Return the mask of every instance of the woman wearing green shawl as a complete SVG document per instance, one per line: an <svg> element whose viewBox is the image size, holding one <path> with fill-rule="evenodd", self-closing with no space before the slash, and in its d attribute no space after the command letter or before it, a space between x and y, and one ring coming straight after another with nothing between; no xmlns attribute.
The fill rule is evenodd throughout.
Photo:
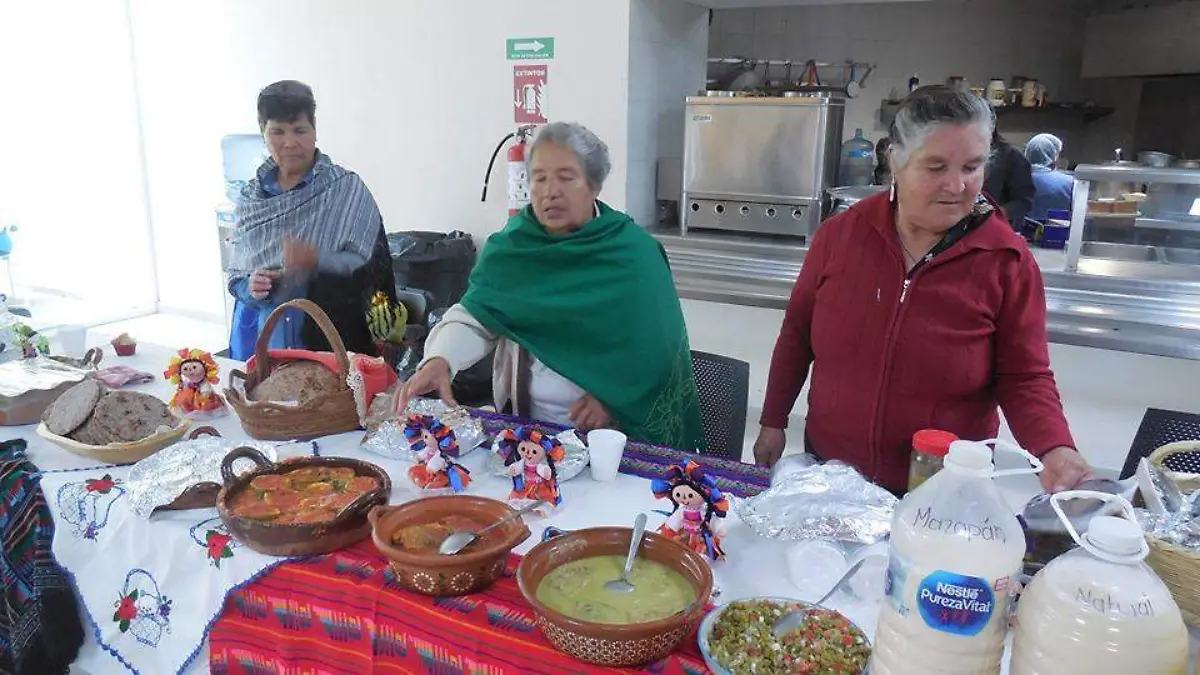
<svg viewBox="0 0 1200 675"><path fill-rule="evenodd" d="M592 132L575 123L547 124L531 147L529 162L532 204L513 216L503 230L489 238L470 280L470 288L460 304L453 306L428 337L423 364L397 398L397 410L403 412L412 396L435 393L452 404L451 384L454 374L494 352L493 392L497 408L524 418L572 425L583 430L618 426L632 438L687 450L702 448L701 414L685 324L663 247L629 217L596 200L610 167L607 147Z"/></svg>

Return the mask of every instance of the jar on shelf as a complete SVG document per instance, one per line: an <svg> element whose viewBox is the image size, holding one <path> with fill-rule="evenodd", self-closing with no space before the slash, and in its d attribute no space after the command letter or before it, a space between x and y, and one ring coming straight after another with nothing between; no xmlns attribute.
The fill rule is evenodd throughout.
<svg viewBox="0 0 1200 675"><path fill-rule="evenodd" d="M960 439L954 433L933 429L927 429L916 432L913 437L908 486L908 492L913 491L943 468L943 462L951 443Z"/></svg>

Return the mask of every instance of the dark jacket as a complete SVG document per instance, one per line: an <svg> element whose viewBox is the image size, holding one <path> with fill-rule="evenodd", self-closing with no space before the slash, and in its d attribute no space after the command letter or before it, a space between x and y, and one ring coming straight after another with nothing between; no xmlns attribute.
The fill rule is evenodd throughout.
<svg viewBox="0 0 1200 675"><path fill-rule="evenodd" d="M987 168L984 191L1005 210L1010 224L1021 224L1025 216L1032 210L1035 191L1030 164L1022 152L1005 141L999 140L993 144L993 157Z"/></svg>

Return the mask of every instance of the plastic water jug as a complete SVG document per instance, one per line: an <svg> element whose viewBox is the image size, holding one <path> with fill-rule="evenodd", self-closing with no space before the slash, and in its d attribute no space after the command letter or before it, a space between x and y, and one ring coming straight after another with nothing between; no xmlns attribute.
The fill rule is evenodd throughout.
<svg viewBox="0 0 1200 675"><path fill-rule="evenodd" d="M258 168L269 155L263 137L257 134L232 134L224 137L221 142L225 196L230 202L237 203L241 191L256 174Z"/></svg>
<svg viewBox="0 0 1200 675"><path fill-rule="evenodd" d="M994 675L999 673L1008 622L1010 599L1026 547L1022 526L992 480L998 476L1041 472L1042 463L1024 450L1003 441L991 440L982 442L953 441L942 470L900 501L893 516L886 586L887 597L882 604L870 666L871 675ZM1033 467L994 471L990 446L1023 454Z"/></svg>
<svg viewBox="0 0 1200 675"><path fill-rule="evenodd" d="M841 149L839 162L838 187L872 185L874 177L875 160L874 153L874 143L864 138L862 128L857 128L853 138L844 142Z"/></svg>
<svg viewBox="0 0 1200 675"><path fill-rule="evenodd" d="M1166 586L1143 561L1150 551L1129 503L1119 496L1089 491L1070 491L1051 496L1051 504L1079 547L1057 558L1039 572L1020 597L1010 675L1182 675L1186 669L1188 654L1188 635L1179 610ZM1097 499L1121 505L1126 517L1103 515L1092 518L1082 538L1062 510L1061 501L1078 498Z"/></svg>

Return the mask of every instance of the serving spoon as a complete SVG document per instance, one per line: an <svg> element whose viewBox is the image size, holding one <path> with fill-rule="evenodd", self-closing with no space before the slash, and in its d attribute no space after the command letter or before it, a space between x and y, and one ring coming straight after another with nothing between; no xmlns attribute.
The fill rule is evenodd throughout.
<svg viewBox="0 0 1200 675"><path fill-rule="evenodd" d="M606 590L616 593L628 593L634 591L634 586L627 580L630 574L646 528L647 517L644 513L640 513L635 520L630 546L620 578L606 582L604 586Z"/></svg>
<svg viewBox="0 0 1200 675"><path fill-rule="evenodd" d="M785 614L775 621L772 627L772 632L776 639L781 639L787 634L796 630L801 626L808 615L808 610L797 610ZM866 561L865 557L850 566L836 584L812 605L820 606L847 584L850 579L862 566Z"/></svg>
<svg viewBox="0 0 1200 675"><path fill-rule="evenodd" d="M543 500L538 500L518 510L495 523L476 532L462 531L453 532L443 540L438 549L440 555L455 555L477 540L485 533L506 523L522 516L546 504Z"/></svg>

